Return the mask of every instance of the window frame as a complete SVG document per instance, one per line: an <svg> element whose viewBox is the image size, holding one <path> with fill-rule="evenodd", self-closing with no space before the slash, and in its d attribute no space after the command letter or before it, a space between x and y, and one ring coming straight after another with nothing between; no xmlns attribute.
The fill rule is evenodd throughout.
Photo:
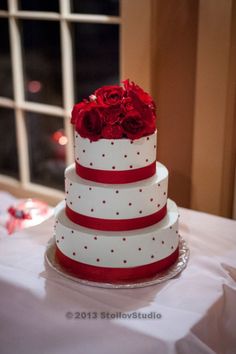
<svg viewBox="0 0 236 354"><path fill-rule="evenodd" d="M70 0L59 0L59 12L29 11L18 10L18 0L8 0L8 11L0 10L0 18L7 18L9 22L9 35L12 69L13 91L13 100L5 97L0 97L0 107L10 108L14 110L15 114L16 133L19 165L19 180L5 175L0 175L0 188L8 190L17 196L24 196L33 195L41 198L53 205L64 197L64 192L58 190L53 188L33 183L30 179L30 170L29 151L26 124L25 112L33 112L40 113L62 118L66 135L68 138L68 142L66 146L66 165L74 163L73 138L73 129L70 123L70 117L71 109L74 103L73 66L73 62L72 39L70 31L70 23L77 22L111 24L119 25L120 33L120 55L119 59L120 63L120 80L127 78L134 80L147 90L151 88L150 77L151 64L150 59L150 30L151 0L120 0L120 16L101 15L81 14L71 13L71 5ZM63 100L62 107L40 103L26 101L24 95L24 86L21 39L19 24L19 19L24 19L56 21L60 23L61 54L62 64L62 96ZM136 37L139 41L138 46Z"/></svg>

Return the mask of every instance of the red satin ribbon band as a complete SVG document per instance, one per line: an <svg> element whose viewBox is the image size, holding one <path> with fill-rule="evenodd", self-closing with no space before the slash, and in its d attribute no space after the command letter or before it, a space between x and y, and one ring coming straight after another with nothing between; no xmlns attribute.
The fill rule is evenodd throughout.
<svg viewBox="0 0 236 354"><path fill-rule="evenodd" d="M169 267L177 260L179 253L179 248L176 249L172 254L165 258L156 262L146 265L128 268L119 268L101 267L97 266L89 265L73 260L66 256L61 252L56 245L56 256L61 266L65 268L67 271L81 279L85 279L91 281L100 282L119 283L123 281L140 280L150 278L154 276L159 272L164 270Z"/></svg>
<svg viewBox="0 0 236 354"><path fill-rule="evenodd" d="M160 210L153 214L142 217L130 219L104 219L83 215L76 212L71 209L66 204L66 213L69 219L73 222L82 226L87 227L93 229L105 231L125 231L143 228L154 224L158 222L164 218L167 212L167 208L166 205Z"/></svg>
<svg viewBox="0 0 236 354"><path fill-rule="evenodd" d="M101 170L88 168L81 165L76 162L76 173L81 177L85 179L100 183L115 184L120 184L136 182L150 177L154 175L156 171L156 160L153 163L147 166L141 168L126 170L119 171Z"/></svg>

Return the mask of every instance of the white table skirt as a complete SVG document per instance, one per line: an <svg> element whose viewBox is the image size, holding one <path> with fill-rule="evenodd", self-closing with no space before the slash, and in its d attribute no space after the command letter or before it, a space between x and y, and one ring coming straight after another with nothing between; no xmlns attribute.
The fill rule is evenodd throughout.
<svg viewBox="0 0 236 354"><path fill-rule="evenodd" d="M189 354L222 353L233 354L236 350L236 221L180 208L180 233L188 243L191 253L187 268L177 277L161 284L139 289L105 289L86 286L69 280L58 274L46 265L44 259L45 248L53 232L53 218L40 225L8 236L4 227L0 227L0 354L22 353L41 354L120 353L139 354L174 353ZM0 223L4 218L4 212L14 199L6 193L0 193ZM133 316L154 315L162 318L136 319L121 318L129 315Z"/></svg>

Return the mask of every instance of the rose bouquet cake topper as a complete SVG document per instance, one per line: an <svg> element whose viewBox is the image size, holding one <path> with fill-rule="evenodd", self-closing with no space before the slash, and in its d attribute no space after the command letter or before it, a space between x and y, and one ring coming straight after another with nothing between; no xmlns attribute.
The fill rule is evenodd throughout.
<svg viewBox="0 0 236 354"><path fill-rule="evenodd" d="M155 133L156 127L156 109L155 104L151 96L136 84L125 79L122 86L115 85L111 86L105 86L98 89L86 99L79 103L74 105L72 112L71 123L75 126L75 130L79 133L81 137L87 138L91 141L96 141L103 138L108 139L116 139L127 138L133 140Z"/></svg>

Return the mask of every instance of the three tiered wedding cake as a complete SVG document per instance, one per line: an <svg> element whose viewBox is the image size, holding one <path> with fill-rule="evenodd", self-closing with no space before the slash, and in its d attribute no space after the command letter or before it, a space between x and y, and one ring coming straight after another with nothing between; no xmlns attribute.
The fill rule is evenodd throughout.
<svg viewBox="0 0 236 354"><path fill-rule="evenodd" d="M79 278L97 282L120 283L149 279L172 265L178 258L179 246L178 223L178 211L175 203L167 198L168 180L168 170L164 165L156 161L156 152L157 140L155 104L150 96L137 85L127 79L122 86L108 86L100 88L86 100L74 106L71 121L75 128L75 164L68 167L65 172L65 181L66 203L58 209L55 223L56 257L61 266L68 272Z"/></svg>

